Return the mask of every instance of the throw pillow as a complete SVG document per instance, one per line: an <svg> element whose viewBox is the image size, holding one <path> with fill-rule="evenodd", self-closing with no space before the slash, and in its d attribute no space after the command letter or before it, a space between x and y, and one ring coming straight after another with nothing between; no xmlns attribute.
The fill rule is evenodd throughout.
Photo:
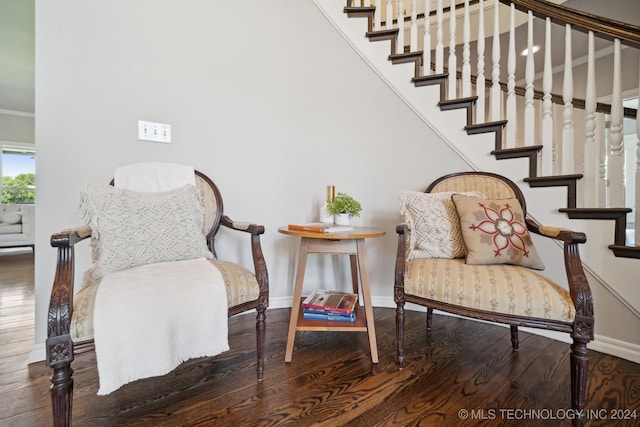
<svg viewBox="0 0 640 427"><path fill-rule="evenodd" d="M465 256L465 249L461 234L457 216L451 197L454 192L445 192L429 193L410 191L402 191L399 197L400 213L404 216L404 220L411 228L408 256L408 260L423 258L458 258ZM463 194L481 197L480 193L472 192Z"/></svg>
<svg viewBox="0 0 640 427"><path fill-rule="evenodd" d="M19 212L6 212L2 217L2 223L7 224L17 224L21 223L22 219L22 214Z"/></svg>
<svg viewBox="0 0 640 427"><path fill-rule="evenodd" d="M105 185L87 186L81 193L80 206L84 219L92 227L93 265L84 277L89 283L99 280L107 274L145 264L192 259L203 257L212 258L212 253L208 250L203 229L204 211L199 192L195 186L189 185L173 190L164 192L138 192Z"/></svg>
<svg viewBox="0 0 640 427"><path fill-rule="evenodd" d="M544 266L534 246L526 225L523 210L517 199L484 199L453 194L452 199L459 217L462 235L466 250L466 264L512 264L539 270L543 270Z"/></svg>

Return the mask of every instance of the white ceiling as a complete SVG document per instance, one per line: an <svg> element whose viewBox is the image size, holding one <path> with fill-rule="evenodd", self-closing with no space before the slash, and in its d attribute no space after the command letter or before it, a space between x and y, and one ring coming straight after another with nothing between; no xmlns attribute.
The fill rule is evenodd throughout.
<svg viewBox="0 0 640 427"><path fill-rule="evenodd" d="M34 113L35 74L34 41L34 0L0 0L0 111L7 110L19 112ZM640 26L640 0L567 0L564 5L602 16ZM573 50L573 56L577 58L582 56L586 53L579 47L587 44L578 42ZM521 43L526 44L525 38L516 36L516 40L521 40ZM464 0L456 0L457 3L464 3ZM542 34L539 30L535 34ZM443 2L448 5L448 1Z"/></svg>

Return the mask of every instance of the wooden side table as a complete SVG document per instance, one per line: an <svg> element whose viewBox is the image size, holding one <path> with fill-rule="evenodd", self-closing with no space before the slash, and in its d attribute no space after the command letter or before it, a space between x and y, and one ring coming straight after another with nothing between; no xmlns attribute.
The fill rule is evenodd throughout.
<svg viewBox="0 0 640 427"><path fill-rule="evenodd" d="M378 357L369 278L366 258L365 239L383 236L385 232L376 228L364 227L355 227L351 231L339 233L324 233L290 230L285 226L278 229L279 233L301 237L291 314L285 357L285 362L291 362L296 332L301 331L364 331L368 332L372 363L378 363ZM358 282L360 282L361 292L365 310L358 304L356 312L356 319L355 323L330 321L305 320L301 308L303 282L305 273L307 257L308 253L333 254L348 254L350 258L353 292L358 294ZM358 270L360 274L360 281L358 281Z"/></svg>

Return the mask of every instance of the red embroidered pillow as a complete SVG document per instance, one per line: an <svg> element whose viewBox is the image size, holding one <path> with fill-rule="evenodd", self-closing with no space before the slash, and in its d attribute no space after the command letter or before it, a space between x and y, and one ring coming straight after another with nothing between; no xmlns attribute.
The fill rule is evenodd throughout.
<svg viewBox="0 0 640 427"><path fill-rule="evenodd" d="M512 264L539 270L545 268L534 246L526 226L522 208L517 199L487 199L463 196L455 193L452 197L459 218L463 240L466 248L466 264Z"/></svg>

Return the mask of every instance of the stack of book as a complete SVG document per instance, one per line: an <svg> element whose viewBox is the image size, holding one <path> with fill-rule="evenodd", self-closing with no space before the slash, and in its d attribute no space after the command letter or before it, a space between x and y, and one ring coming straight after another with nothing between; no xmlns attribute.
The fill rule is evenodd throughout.
<svg viewBox="0 0 640 427"><path fill-rule="evenodd" d="M303 319L316 320L346 322L355 322L355 310L358 300L358 294L323 290L318 290L313 292L302 301L303 313Z"/></svg>

